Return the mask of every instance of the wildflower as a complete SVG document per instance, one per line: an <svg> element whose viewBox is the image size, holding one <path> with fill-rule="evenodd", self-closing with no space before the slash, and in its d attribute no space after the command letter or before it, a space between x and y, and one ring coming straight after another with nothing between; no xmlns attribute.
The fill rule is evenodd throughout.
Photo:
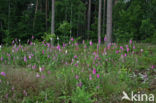
<svg viewBox="0 0 156 103"><path fill-rule="evenodd" d="M27 59L25 55L24 58L24 62L27 62Z"/></svg>
<svg viewBox="0 0 156 103"><path fill-rule="evenodd" d="M74 38L73 37L69 40L74 41Z"/></svg>
<svg viewBox="0 0 156 103"><path fill-rule="evenodd" d="M92 45L92 41L91 40L89 44L90 44L91 47Z"/></svg>
<svg viewBox="0 0 156 103"><path fill-rule="evenodd" d="M128 48L128 45L126 45L126 48Z"/></svg>
<svg viewBox="0 0 156 103"><path fill-rule="evenodd" d="M32 39L34 39L34 36L32 34Z"/></svg>
<svg viewBox="0 0 156 103"><path fill-rule="evenodd" d="M27 95L27 93L24 89L23 93L26 97Z"/></svg>
<svg viewBox="0 0 156 103"><path fill-rule="evenodd" d="M92 77L90 73L89 78L89 80L92 80Z"/></svg>
<svg viewBox="0 0 156 103"><path fill-rule="evenodd" d="M75 66L77 67L78 65L76 62Z"/></svg>
<svg viewBox="0 0 156 103"><path fill-rule="evenodd" d="M150 67L153 69L156 67L153 65Z"/></svg>
<svg viewBox="0 0 156 103"><path fill-rule="evenodd" d="M97 74L97 78L101 77L99 76L101 75Z"/></svg>
<svg viewBox="0 0 156 103"><path fill-rule="evenodd" d="M139 51L143 52L143 49L142 49Z"/></svg>
<svg viewBox="0 0 156 103"><path fill-rule="evenodd" d="M76 43L75 42L75 46L78 46L80 44Z"/></svg>
<svg viewBox="0 0 156 103"><path fill-rule="evenodd" d="M76 85L79 87L83 86L82 85L82 82L81 81Z"/></svg>
<svg viewBox="0 0 156 103"><path fill-rule="evenodd" d="M67 54L68 52L66 49L65 53Z"/></svg>
<svg viewBox="0 0 156 103"><path fill-rule="evenodd" d="M14 87L10 88L13 90L11 91L14 91Z"/></svg>
<svg viewBox="0 0 156 103"><path fill-rule="evenodd" d="M36 65L34 65L33 64L32 69L36 69Z"/></svg>
<svg viewBox="0 0 156 103"><path fill-rule="evenodd" d="M6 93L5 98L8 99L8 94L7 95Z"/></svg>
<svg viewBox="0 0 156 103"><path fill-rule="evenodd" d="M127 55L125 52L124 56L126 57Z"/></svg>
<svg viewBox="0 0 156 103"><path fill-rule="evenodd" d="M96 69L93 69L93 74L96 74Z"/></svg>
<svg viewBox="0 0 156 103"><path fill-rule="evenodd" d="M59 40L59 37L57 35L57 40Z"/></svg>
<svg viewBox="0 0 156 103"><path fill-rule="evenodd" d="M133 46L133 49L135 49L135 46Z"/></svg>
<svg viewBox="0 0 156 103"><path fill-rule="evenodd" d="M129 48L127 48L127 52L129 52Z"/></svg>
<svg viewBox="0 0 156 103"><path fill-rule="evenodd" d="M41 68L40 66L39 71L41 72L45 69L43 67Z"/></svg>
<svg viewBox="0 0 156 103"><path fill-rule="evenodd" d="M95 87L98 89L101 87L97 86Z"/></svg>
<svg viewBox="0 0 156 103"><path fill-rule="evenodd" d="M77 79L80 77L77 75L74 77Z"/></svg>
<svg viewBox="0 0 156 103"><path fill-rule="evenodd" d="M1 72L2 77L3 76L6 76L5 72Z"/></svg>
<svg viewBox="0 0 156 103"><path fill-rule="evenodd" d="M120 47L120 48L123 52L123 47L121 46Z"/></svg>
<svg viewBox="0 0 156 103"><path fill-rule="evenodd" d="M75 55L74 57L76 60L77 56L77 55Z"/></svg>
<svg viewBox="0 0 156 103"><path fill-rule="evenodd" d="M98 40L99 45L101 42L101 40Z"/></svg>
<svg viewBox="0 0 156 103"><path fill-rule="evenodd" d="M116 50L116 54L120 53L119 52L119 50Z"/></svg>
<svg viewBox="0 0 156 103"><path fill-rule="evenodd" d="M104 40L105 42L107 39L105 35Z"/></svg>
<svg viewBox="0 0 156 103"><path fill-rule="evenodd" d="M67 44L63 43L63 47L66 47L66 45Z"/></svg>
<svg viewBox="0 0 156 103"><path fill-rule="evenodd" d="M130 39L129 44L132 44L132 40L131 41Z"/></svg>
<svg viewBox="0 0 156 103"><path fill-rule="evenodd" d="M3 61L3 57L1 57L1 61Z"/></svg>
<svg viewBox="0 0 156 103"><path fill-rule="evenodd" d="M41 78L44 79L45 77L45 75L42 75Z"/></svg>
<svg viewBox="0 0 156 103"><path fill-rule="evenodd" d="M31 59L31 55L29 55L29 59Z"/></svg>
<svg viewBox="0 0 156 103"><path fill-rule="evenodd" d="M60 45L59 46L58 44L57 49L60 50Z"/></svg>
<svg viewBox="0 0 156 103"><path fill-rule="evenodd" d="M37 73L36 76L38 78L41 76Z"/></svg>
<svg viewBox="0 0 156 103"><path fill-rule="evenodd" d="M44 50L42 50L42 54L44 54Z"/></svg>

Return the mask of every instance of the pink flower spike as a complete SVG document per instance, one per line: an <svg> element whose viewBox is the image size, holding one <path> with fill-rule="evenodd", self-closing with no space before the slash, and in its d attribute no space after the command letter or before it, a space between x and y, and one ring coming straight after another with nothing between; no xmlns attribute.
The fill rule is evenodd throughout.
<svg viewBox="0 0 156 103"><path fill-rule="evenodd" d="M75 55L74 57L76 60L77 56L77 55Z"/></svg>
<svg viewBox="0 0 156 103"><path fill-rule="evenodd" d="M120 49L123 50L123 47L121 46L120 45Z"/></svg>
<svg viewBox="0 0 156 103"><path fill-rule="evenodd" d="M96 74L96 69L93 69L93 74Z"/></svg>
<svg viewBox="0 0 156 103"><path fill-rule="evenodd" d="M77 79L79 79L79 76L77 75L74 77Z"/></svg>
<svg viewBox="0 0 156 103"><path fill-rule="evenodd" d="M69 40L74 41L74 38L73 37Z"/></svg>
<svg viewBox="0 0 156 103"><path fill-rule="evenodd" d="M37 73L36 76L38 78L41 76Z"/></svg>
<svg viewBox="0 0 156 103"><path fill-rule="evenodd" d="M25 55L24 58L24 62L27 62L27 59Z"/></svg>
<svg viewBox="0 0 156 103"><path fill-rule="evenodd" d="M29 56L29 59L31 59L31 56Z"/></svg>
<svg viewBox="0 0 156 103"><path fill-rule="evenodd" d="M129 48L127 48L127 52L129 52Z"/></svg>
<svg viewBox="0 0 156 103"><path fill-rule="evenodd" d="M92 77L90 73L89 78L89 80L92 80Z"/></svg>
<svg viewBox="0 0 156 103"><path fill-rule="evenodd" d="M92 46L92 41L90 41L90 46Z"/></svg>
<svg viewBox="0 0 156 103"><path fill-rule="evenodd" d="M126 48L128 48L128 45L126 45Z"/></svg>
<svg viewBox="0 0 156 103"><path fill-rule="evenodd" d="M116 50L116 54L120 53L118 52L120 51Z"/></svg>
<svg viewBox="0 0 156 103"><path fill-rule="evenodd" d="M99 76L101 75L97 74L97 78L101 77Z"/></svg>
<svg viewBox="0 0 156 103"><path fill-rule="evenodd" d="M107 39L105 35L104 40L105 42Z"/></svg>
<svg viewBox="0 0 156 103"><path fill-rule="evenodd" d="M1 72L2 77L3 76L6 76L5 72Z"/></svg>
<svg viewBox="0 0 156 103"><path fill-rule="evenodd" d="M129 44L132 44L132 40L131 41L130 39Z"/></svg>
<svg viewBox="0 0 156 103"><path fill-rule="evenodd" d="M127 56L126 52L125 54L125 58Z"/></svg>
<svg viewBox="0 0 156 103"><path fill-rule="evenodd" d="M44 50L42 50L42 54L44 54Z"/></svg>
<svg viewBox="0 0 156 103"><path fill-rule="evenodd" d="M58 44L57 49L60 50L60 45L59 46Z"/></svg>
<svg viewBox="0 0 156 103"><path fill-rule="evenodd" d="M153 69L156 67L153 65L150 67Z"/></svg>
<svg viewBox="0 0 156 103"><path fill-rule="evenodd" d="M3 61L3 57L1 57L1 61Z"/></svg>

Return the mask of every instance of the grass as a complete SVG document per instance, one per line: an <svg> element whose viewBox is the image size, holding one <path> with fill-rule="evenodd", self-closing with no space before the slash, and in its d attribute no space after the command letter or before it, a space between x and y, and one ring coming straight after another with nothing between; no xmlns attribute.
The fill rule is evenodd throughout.
<svg viewBox="0 0 156 103"><path fill-rule="evenodd" d="M125 91L130 95L131 91L144 93L150 94L152 93L156 95L156 46L148 44L137 44L133 43L121 44L113 44L106 46L102 45L98 49L96 44L89 45L89 43L79 44L75 41L70 41L65 47L61 46L52 46L48 43L43 42L40 44L27 45L13 44L10 47L4 46L0 49L0 71L7 75L0 74L0 103L110 103L130 103L130 101L124 100L122 101L121 99L123 95L122 92Z"/></svg>

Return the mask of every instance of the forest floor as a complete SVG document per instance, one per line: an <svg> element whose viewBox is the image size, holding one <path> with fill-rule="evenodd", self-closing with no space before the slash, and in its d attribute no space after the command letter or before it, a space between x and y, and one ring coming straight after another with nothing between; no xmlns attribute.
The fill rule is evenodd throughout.
<svg viewBox="0 0 156 103"><path fill-rule="evenodd" d="M136 97L134 101L131 97L132 92L140 96L141 103L149 103L152 97L150 98L151 94L155 96L156 100L156 45L146 44L137 44L132 42L125 44L116 44L114 43L108 46L102 45L98 49L97 45L91 42L82 44L79 44L75 41L69 41L71 42L63 46L58 45L56 46L52 46L48 43L35 44L25 45L21 45L3 46L0 50L0 103L133 103L140 100ZM129 96L131 100L122 100L123 94L123 90ZM147 94L147 98L145 97L141 100L141 94Z"/></svg>

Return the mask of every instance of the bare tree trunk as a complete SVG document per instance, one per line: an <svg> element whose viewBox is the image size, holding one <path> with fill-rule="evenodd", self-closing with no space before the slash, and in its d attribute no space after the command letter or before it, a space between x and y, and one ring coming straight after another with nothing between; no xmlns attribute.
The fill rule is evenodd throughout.
<svg viewBox="0 0 156 103"><path fill-rule="evenodd" d="M36 14L38 10L38 0L36 0L36 4L35 13L33 24L33 30L34 32L36 18Z"/></svg>
<svg viewBox="0 0 156 103"><path fill-rule="evenodd" d="M54 28L55 19L54 21L55 17L55 0L52 0L52 12L51 25L51 34L54 34L55 30L54 32L55 26Z"/></svg>
<svg viewBox="0 0 156 103"><path fill-rule="evenodd" d="M47 20L48 16L47 11L48 13L48 0L46 0L45 7L45 18L46 30L47 32Z"/></svg>
<svg viewBox="0 0 156 103"><path fill-rule="evenodd" d="M70 25L71 26L70 33L70 37L71 39L72 31L72 23L73 13L72 9L73 11L72 6L72 2L71 4L71 12Z"/></svg>
<svg viewBox="0 0 156 103"><path fill-rule="evenodd" d="M99 0L99 6L98 19L98 44L100 47L101 41L101 12L102 4L102 0Z"/></svg>
<svg viewBox="0 0 156 103"><path fill-rule="evenodd" d="M88 34L88 38L89 40L89 35L90 27L91 15L91 0L89 0L88 7L88 19L87 26Z"/></svg>
<svg viewBox="0 0 156 103"><path fill-rule="evenodd" d="M112 39L112 0L107 0L107 42L106 40L107 44L111 43Z"/></svg>
<svg viewBox="0 0 156 103"><path fill-rule="evenodd" d="M103 27L102 34L105 34L105 18L106 14L105 16L106 12L105 14L106 8L106 0L104 0L103 9Z"/></svg>
<svg viewBox="0 0 156 103"><path fill-rule="evenodd" d="M115 0L114 3L115 6L118 2L118 0Z"/></svg>
<svg viewBox="0 0 156 103"><path fill-rule="evenodd" d="M8 31L10 31L10 0L9 0L8 11Z"/></svg>

